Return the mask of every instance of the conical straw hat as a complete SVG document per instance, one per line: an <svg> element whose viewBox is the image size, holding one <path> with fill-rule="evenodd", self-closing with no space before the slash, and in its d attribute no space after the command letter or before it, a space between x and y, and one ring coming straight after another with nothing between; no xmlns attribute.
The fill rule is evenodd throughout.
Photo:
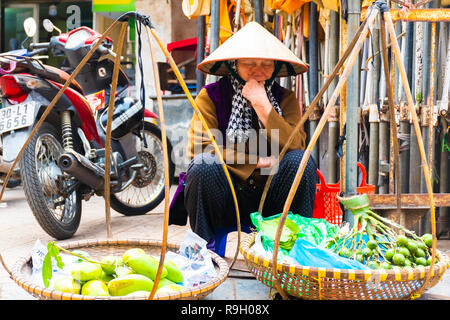
<svg viewBox="0 0 450 320"><path fill-rule="evenodd" d="M275 76L282 77L299 74L308 70L307 66L287 47L279 40L262 26L258 23L253 21L248 23L214 51L198 65L198 69L206 73L221 76L227 75L229 71L226 65L221 62L243 58L255 58L276 60L284 63Z"/></svg>

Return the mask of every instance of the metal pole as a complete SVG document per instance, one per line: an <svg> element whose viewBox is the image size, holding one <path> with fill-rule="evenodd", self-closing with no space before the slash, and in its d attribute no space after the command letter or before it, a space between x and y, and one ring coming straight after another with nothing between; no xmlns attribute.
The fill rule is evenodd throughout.
<svg viewBox="0 0 450 320"><path fill-rule="evenodd" d="M206 27L205 20L205 16L199 16L197 22L197 65L204 59L205 53L205 33ZM199 70L196 70L196 92L198 95L205 82L205 74Z"/></svg>
<svg viewBox="0 0 450 320"><path fill-rule="evenodd" d="M327 177L329 183L334 183L338 181L337 168L337 157L335 152L335 148L339 133L339 111L338 107L335 107L335 111L330 118L328 124L329 133L328 142L328 173ZM339 13L331 10L330 13L330 23L329 46L329 61L324 63L329 63L329 70L332 70L336 64L339 58ZM337 84L337 76L330 85L328 91L328 101Z"/></svg>
<svg viewBox="0 0 450 320"><path fill-rule="evenodd" d="M368 183L377 186L378 172L379 142L379 124L380 120L379 116L378 107L376 103L376 98L378 94L379 73L380 69L380 55L372 56L369 67L371 72L369 73L372 78L368 78L366 100L369 107L369 124L370 128L369 139L369 154L368 177ZM372 39L371 43L373 47L372 53L380 51L379 27L378 23L375 23L371 31Z"/></svg>
<svg viewBox="0 0 450 320"><path fill-rule="evenodd" d="M416 22L414 28L414 43L415 47L414 52L415 56L414 61L414 86L413 90L414 94L413 99L415 99L416 106L415 111L419 111L422 93L423 75L423 55L422 51L423 41L423 22ZM413 127L414 123L411 123L410 133L410 168L420 168L421 163L418 142L416 133ZM409 187L411 193L420 193L421 187L421 170L411 170L409 182L410 188Z"/></svg>
<svg viewBox="0 0 450 320"><path fill-rule="evenodd" d="M379 133L379 178L378 185L380 194L388 194L389 190L389 163L390 147L389 114L387 109L387 105L383 103L380 114Z"/></svg>
<svg viewBox="0 0 450 320"><path fill-rule="evenodd" d="M399 122L400 120L399 131L399 136L401 141L406 141L400 147L400 157L401 183L401 193L409 193L409 169L410 131L410 119L408 106L405 104L408 103L404 101L400 103L400 115Z"/></svg>
<svg viewBox="0 0 450 320"><path fill-rule="evenodd" d="M358 139L358 116L359 96L359 64L353 65L353 67L347 82L347 100L346 123L346 129L347 139L346 143L345 188L345 195L352 195L356 194L357 182L357 161ZM357 0L350 0L348 3L348 37L352 39L360 23L360 9L361 1ZM353 223L353 216L351 212L346 211L343 218L352 225Z"/></svg>
<svg viewBox="0 0 450 320"><path fill-rule="evenodd" d="M338 107L334 107L334 109L330 115L328 123L328 179L328 183L336 183L338 179L337 178L337 168L335 147L339 136L339 111Z"/></svg>
<svg viewBox="0 0 450 320"><path fill-rule="evenodd" d="M309 89L310 97L313 99L316 95L318 91L318 17L317 6L315 2L310 2L309 20L310 24L309 25L309 47L308 45L309 53L309 68L308 72L309 82ZM311 116L309 123L309 137L312 137L317 127L318 122L317 117ZM319 148L316 144L313 149L312 156L318 166L319 162Z"/></svg>
<svg viewBox="0 0 450 320"><path fill-rule="evenodd" d="M211 22L210 29L211 34L210 45L210 53L211 53L219 46L219 42L220 20L220 0L211 0L211 15L210 24Z"/></svg>
<svg viewBox="0 0 450 320"><path fill-rule="evenodd" d="M405 38L406 46L404 61L405 61L405 67L409 83L412 83L413 75L412 76L413 64L413 56L414 50L413 52L414 44L414 22L406 22L406 34ZM406 100L406 95L404 91L403 92L402 100Z"/></svg>
<svg viewBox="0 0 450 320"><path fill-rule="evenodd" d="M410 155L412 151L418 152L412 149L411 141L417 141L414 132L411 127L412 127L406 100L406 93L403 89L400 101L402 101L401 105L400 120L400 127L399 131L406 142L404 144L404 148L400 154L400 162L402 181L402 193L414 192L410 188L411 183L410 168L411 164L416 165L416 162L412 163ZM414 22L406 22L405 48L404 55L404 61L408 82L412 84L413 77L412 70L413 72L414 36ZM402 87L402 84L398 85Z"/></svg>
<svg viewBox="0 0 450 320"><path fill-rule="evenodd" d="M210 53L212 53L219 45L220 20L220 0L211 0L211 5L210 28ZM207 78L207 82L210 83L217 81L218 77L212 75L208 75Z"/></svg>
<svg viewBox="0 0 450 320"><path fill-rule="evenodd" d="M441 149L440 162L440 181L439 192L444 193L448 192L448 182L449 168L450 154L445 147L444 149ZM450 227L450 211L448 207L441 207L439 209L438 228L437 232L438 236L445 236L444 232L447 231L447 236L450 236L450 230L446 229L446 227ZM444 133L447 128L443 117L441 117L441 127L442 125L440 139L442 142Z"/></svg>
<svg viewBox="0 0 450 320"><path fill-rule="evenodd" d="M369 107L369 124L370 128L369 139L369 153L368 180L368 184L377 186L378 172L379 143L379 129L380 121L377 104L371 104Z"/></svg>
<svg viewBox="0 0 450 320"><path fill-rule="evenodd" d="M263 5L264 5L262 0L253 0L254 9L254 13L255 21L263 25L264 12L263 11Z"/></svg>
<svg viewBox="0 0 450 320"><path fill-rule="evenodd" d="M410 140L409 109L405 102L406 96L401 81L398 81L398 98L400 107L399 130L399 138L404 144L400 146L400 156L399 154L401 177L401 193L409 193L409 168ZM413 29L414 27L412 22L402 22L403 32L405 32L405 36L401 41L401 49L404 62L409 83L412 81L412 61Z"/></svg>

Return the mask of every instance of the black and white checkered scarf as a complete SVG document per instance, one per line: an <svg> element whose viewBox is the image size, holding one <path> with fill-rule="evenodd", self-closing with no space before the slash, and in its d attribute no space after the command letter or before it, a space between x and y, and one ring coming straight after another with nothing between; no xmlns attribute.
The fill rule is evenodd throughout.
<svg viewBox="0 0 450 320"><path fill-rule="evenodd" d="M250 133L249 129L252 129L252 108L249 104L249 101L243 97L242 92L243 85L235 75L237 75L236 61L230 61L229 63L231 67L235 72L234 76L232 72L230 75L231 81L234 91L232 99L232 108L227 130L227 139L240 143L245 142L248 140ZM273 79L269 84L265 86L266 92L270 102L277 112L282 116L282 112L276 99L273 97L271 89L275 79Z"/></svg>

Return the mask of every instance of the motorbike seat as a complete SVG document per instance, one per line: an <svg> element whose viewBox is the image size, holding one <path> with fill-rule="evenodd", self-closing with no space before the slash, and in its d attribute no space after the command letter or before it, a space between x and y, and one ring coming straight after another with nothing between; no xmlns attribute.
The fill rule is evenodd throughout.
<svg viewBox="0 0 450 320"><path fill-rule="evenodd" d="M53 66L47 65L33 61L19 61L15 70L16 72L20 71L22 72L27 71L33 74L39 75L47 79L63 84L70 78L70 75L66 72ZM77 91L84 96L84 91L80 84L74 79L73 79L69 86L71 88Z"/></svg>
<svg viewBox="0 0 450 320"><path fill-rule="evenodd" d="M64 84L70 77L70 75L66 72L62 70L52 66L46 65L42 65L45 67L46 71L52 74L53 75L52 80L53 80L59 83ZM83 95L84 95L84 91L80 84L74 79L73 79L69 86L70 87L74 89Z"/></svg>

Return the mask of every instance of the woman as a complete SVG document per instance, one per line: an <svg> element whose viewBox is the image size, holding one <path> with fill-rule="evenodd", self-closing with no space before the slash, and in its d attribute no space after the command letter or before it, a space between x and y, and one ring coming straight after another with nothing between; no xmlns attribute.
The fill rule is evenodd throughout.
<svg viewBox="0 0 450 320"><path fill-rule="evenodd" d="M215 138L216 143L222 147L222 154L232 179L238 201L241 224L251 224L250 214L258 209L265 183L272 168L278 166L265 200L262 216L268 216L281 213L302 157L305 146L305 134L303 130L296 132L287 152L278 164L278 155L300 119L299 104L294 92L281 87L275 80L276 77L298 74L307 70L306 66L282 43L256 22L251 22L231 37L198 66L199 70L223 77L218 81L202 88L196 99L197 106ZM188 216L192 230L207 241L212 242L218 229L236 226L236 213L231 190L222 167L209 138L198 116L194 111L188 134L188 156L191 160L184 180L184 214ZM316 166L313 160L309 160L290 208L293 213L311 218L317 180ZM170 223L181 224L186 221L172 203Z"/></svg>

